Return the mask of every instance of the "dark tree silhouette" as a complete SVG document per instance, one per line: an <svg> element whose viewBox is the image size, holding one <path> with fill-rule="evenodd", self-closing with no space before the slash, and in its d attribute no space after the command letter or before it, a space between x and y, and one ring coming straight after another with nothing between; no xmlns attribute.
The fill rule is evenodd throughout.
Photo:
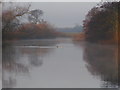
<svg viewBox="0 0 120 90"><path fill-rule="evenodd" d="M118 41L118 26L120 23L119 24L120 20L120 19L118 19L120 13L120 9L117 8L120 6L120 2L108 2L106 3L105 3L96 7L92 8L88 13L86 16L86 19L84 20L84 24L83 24L86 37L86 40L92 42L101 42L105 40L108 41L112 41L110 42L114 43Z"/></svg>

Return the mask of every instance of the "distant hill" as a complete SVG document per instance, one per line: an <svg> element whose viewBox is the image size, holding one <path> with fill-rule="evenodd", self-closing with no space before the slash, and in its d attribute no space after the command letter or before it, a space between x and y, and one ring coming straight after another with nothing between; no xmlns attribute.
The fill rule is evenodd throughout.
<svg viewBox="0 0 120 90"><path fill-rule="evenodd" d="M58 28L55 30L59 32L72 33L76 33L83 32L83 27L82 26L78 26L77 24L77 26L70 28L71 27L63 28Z"/></svg>

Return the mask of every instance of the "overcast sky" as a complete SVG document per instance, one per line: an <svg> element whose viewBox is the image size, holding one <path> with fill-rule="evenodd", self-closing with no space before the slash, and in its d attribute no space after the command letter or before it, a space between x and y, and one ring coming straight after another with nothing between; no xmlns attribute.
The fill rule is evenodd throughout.
<svg viewBox="0 0 120 90"><path fill-rule="evenodd" d="M75 3L71 2L37 2L39 3L35 2L32 2L31 4L31 8L29 9L39 9L43 10L44 14L44 17L43 18L50 23L56 27L74 27L72 26L79 24L77 25L82 25L82 21L84 20L85 16L91 8L97 5L97 2L73 2Z"/></svg>
<svg viewBox="0 0 120 90"><path fill-rule="evenodd" d="M20 2L22 3L18 2L20 3L16 3L13 5L20 5L25 6L29 4L31 4L30 10L38 9L43 10L44 14L43 15L43 19L48 22L52 25L54 25L54 27L74 27L76 25L82 25L83 23L84 18L85 20L85 16L88 12L92 8L98 4L100 2L30 2L32 3L28 2L30 3Z"/></svg>

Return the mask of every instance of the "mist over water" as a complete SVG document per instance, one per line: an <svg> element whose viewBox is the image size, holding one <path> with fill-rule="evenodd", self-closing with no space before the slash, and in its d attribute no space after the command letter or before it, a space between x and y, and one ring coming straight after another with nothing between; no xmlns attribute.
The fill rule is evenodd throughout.
<svg viewBox="0 0 120 90"><path fill-rule="evenodd" d="M6 3L6 10L3 9L2 14L2 41L3 42L2 47L2 51L0 54L2 54L2 60L0 63L0 69L2 78L0 78L2 82L2 87L5 88L118 88L119 84L118 77L119 77L118 72L118 31L116 30L118 25L117 19L117 5L119 6L120 3L106 3L100 6L100 4L96 6L97 3L93 2L67 3L47 3L42 3L44 2L39 3L35 2L35 3L23 3ZM16 5L22 5L19 7Z"/></svg>
<svg viewBox="0 0 120 90"><path fill-rule="evenodd" d="M42 46L38 46L30 47L30 45L26 46L23 46L25 45L24 41L19 42L23 45L17 45L18 42L16 42L12 43L12 46L7 46L3 48L3 85L1 85L5 88L14 88L12 87L21 88L91 88L110 87L117 87L116 82L117 78L117 74L115 65L114 60L113 62L114 57L113 53L114 49L108 47L104 47L104 48L105 57L101 52L103 48L103 47L101 47L96 45L93 47L97 47L97 49L92 49L93 46L90 44L86 44L85 42L78 43L80 42L73 42L71 39L67 38L63 38L59 39L50 39L51 43L48 42L48 40L40 40L38 41L42 43ZM33 40L29 40L26 42L34 42ZM110 58L108 54L112 54ZM94 62L97 58L98 62ZM106 63L108 59L109 59L109 63ZM104 68L102 69L103 65L106 69ZM50 48L49 46L50 43ZM43 47L44 44L44 49Z"/></svg>

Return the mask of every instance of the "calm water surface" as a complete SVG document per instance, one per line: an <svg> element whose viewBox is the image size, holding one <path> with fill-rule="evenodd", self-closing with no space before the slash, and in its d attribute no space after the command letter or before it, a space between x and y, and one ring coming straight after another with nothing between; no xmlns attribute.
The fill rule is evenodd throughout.
<svg viewBox="0 0 120 90"><path fill-rule="evenodd" d="M116 67L114 54L115 50L110 47L107 46L107 49L105 46L103 47L96 45L85 44L84 42L74 42L70 39L46 39L42 40L26 40L13 42L9 45L3 47L3 78L2 76L3 85L1 85L5 88L57 88L90 88L111 87L117 87L117 71ZM103 53L102 54L103 51L108 51ZM109 62L108 64L108 60L109 58Z"/></svg>

